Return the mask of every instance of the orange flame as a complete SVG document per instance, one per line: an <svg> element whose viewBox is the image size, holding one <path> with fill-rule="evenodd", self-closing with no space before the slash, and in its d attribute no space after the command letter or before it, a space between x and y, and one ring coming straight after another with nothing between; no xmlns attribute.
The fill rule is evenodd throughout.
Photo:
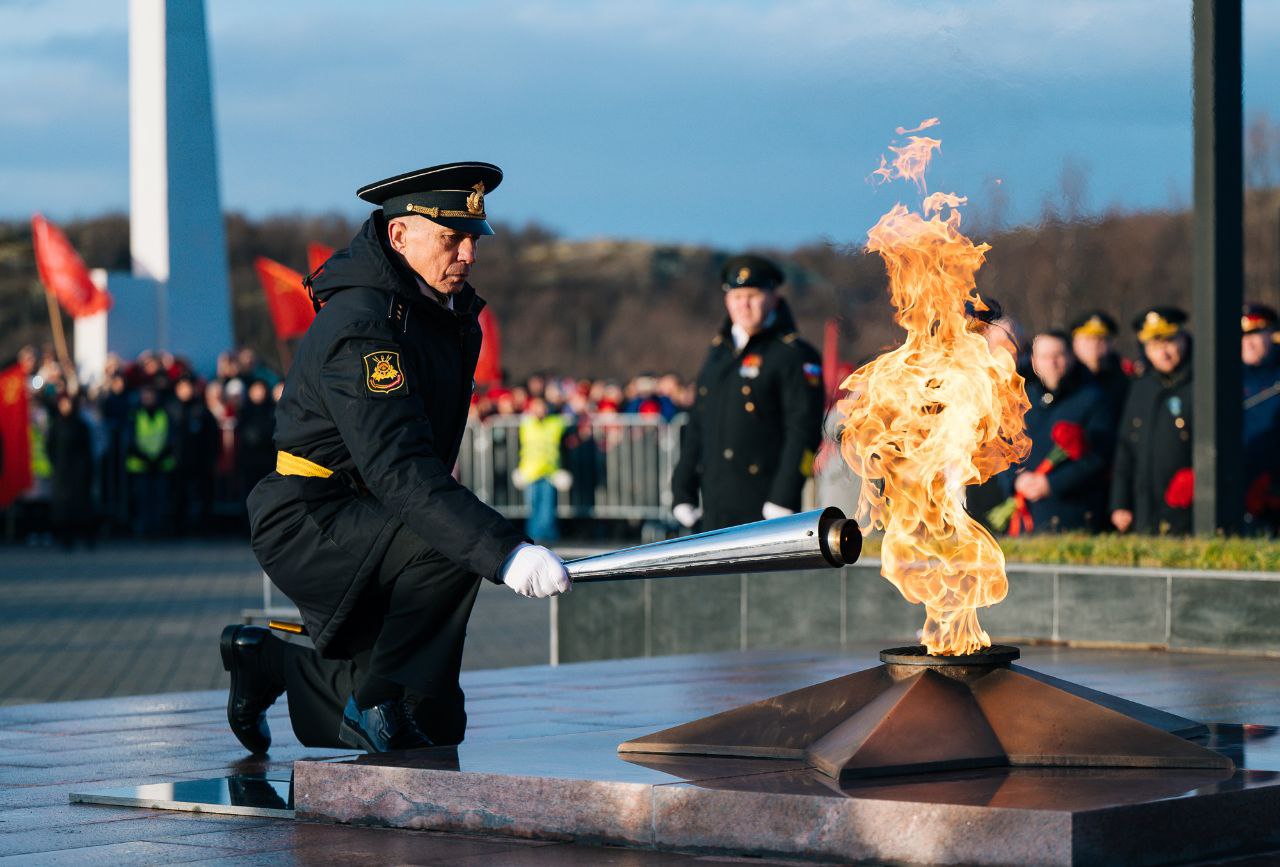
<svg viewBox="0 0 1280 867"><path fill-rule="evenodd" d="M992 535L964 511L964 486L983 482L1027 454L1030 447L1022 418L1030 405L1011 353L991 350L976 323L965 315L966 301L979 310L987 309L976 292L975 276L990 245L976 245L959 231L961 195L936 193L925 198L920 215L897 203L869 232L867 249L880 254L887 268L896 322L907 331L904 343L852 373L841 386L850 393L836 407L843 420L840 451L861 480L858 516L863 525L883 530L882 573L910 602L925 604L924 644L931 654L960 655L976 652L992 643L978 622L976 609L1000 602L1008 592L1004 556ZM923 175L938 140L913 137L893 163L893 176L910 179L924 190Z"/></svg>
<svg viewBox="0 0 1280 867"><path fill-rule="evenodd" d="M900 147L891 146L887 148L896 155L891 165L882 154L879 167L871 174L880 179L872 183L883 184L895 178L912 180L922 192L926 192L924 174L930 161L934 150L940 150L941 140L929 137L910 135L907 140L907 144ZM940 124L939 118L929 118L913 129L907 130L901 127L897 128L897 134L916 132Z"/></svg>
<svg viewBox="0 0 1280 867"><path fill-rule="evenodd" d="M915 127L911 129L907 129L902 127L897 127L894 132L898 135L902 135L921 131L940 124L940 118L934 117L925 120Z"/></svg>

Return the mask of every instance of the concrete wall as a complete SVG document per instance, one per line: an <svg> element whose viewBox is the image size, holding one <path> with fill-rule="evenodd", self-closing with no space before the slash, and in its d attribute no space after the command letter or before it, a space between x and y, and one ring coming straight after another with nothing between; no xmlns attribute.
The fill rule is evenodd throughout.
<svg viewBox="0 0 1280 867"><path fill-rule="evenodd" d="M923 608L908 604L879 573L879 562L871 560L840 570L833 570L591 584L578 586L571 595L553 600L552 661L564 662L741 649L838 647L847 643L878 639L888 646L917 643L916 633L923 623ZM1053 641L1076 644L1280 654L1280 573L1218 572L1179 570L1014 565L1009 566L1010 593L1002 603L980 612L980 621L996 641Z"/></svg>

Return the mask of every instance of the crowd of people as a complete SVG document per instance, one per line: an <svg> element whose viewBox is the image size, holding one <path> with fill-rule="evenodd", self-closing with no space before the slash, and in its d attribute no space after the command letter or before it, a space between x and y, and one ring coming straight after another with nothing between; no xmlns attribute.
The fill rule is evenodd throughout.
<svg viewBox="0 0 1280 867"><path fill-rule="evenodd" d="M213 378L202 379L183 358L166 352L144 352L130 361L111 356L101 379L76 383L51 348L25 347L18 357L29 386L33 483L13 507L11 528L30 544L92 544L105 533L157 538L244 530L244 497L275 466L274 413L283 385L281 374L247 347L221 355ZM643 374L627 380L587 379L536 374L519 384L479 388L471 404L471 420L481 422L494 417L572 419L574 430L596 418L625 413L671 420L690 404L691 386L672 374ZM532 461L537 439L532 421L518 433L529 445L521 450L526 473L520 486L543 490L541 482L560 471L561 447L570 451L575 434L564 423L555 438L554 458ZM535 528L543 536L556 532L545 519Z"/></svg>
<svg viewBox="0 0 1280 867"><path fill-rule="evenodd" d="M1029 336L995 304L982 326L991 347L1012 352L1026 380L1030 405L1025 422L1032 445L1026 460L970 492L969 510L996 531L1014 534L1073 531L1184 535L1191 532L1195 482L1192 463L1193 423L1192 328L1187 312L1172 306L1155 306L1143 311L1130 323L1143 351L1138 359L1121 358L1116 352L1117 322L1103 310L1086 311L1067 328L1046 329ZM1280 349L1276 344L1280 321L1272 307L1247 303L1241 316L1244 428L1241 446L1244 468L1246 529L1274 535L1280 523L1280 363Z"/></svg>
<svg viewBox="0 0 1280 867"><path fill-rule="evenodd" d="M148 351L129 361L111 357L100 380L76 384L52 351L26 347L18 357L30 386L33 484L15 506L10 527L32 544L91 544L105 532L151 538L243 529L244 497L275 466L274 407L283 386L281 374L246 347L221 355L214 377L203 380L180 356ZM1185 311L1163 305L1146 310L1131 323L1143 353L1133 360L1117 354L1118 323L1104 311L1088 311L1068 326L1028 334L996 306L980 318L990 346L1013 353L1026 380L1030 407L1025 419L1032 450L1025 461L969 492L968 510L996 532L1014 534L1072 531L1181 534L1190 532L1193 499L1191 325ZM519 440L519 465L501 468L523 492L531 512L526 531L541 540L557 539L556 496L569 492L570 469L589 481L591 469L574 466L575 445L599 419L625 413L669 421L692 406L695 384L669 373L639 375L625 381L536 374L521 383L477 388L470 408L472 423L502 417L522 419L508 427ZM1241 316L1247 523L1258 532L1274 533L1280 523L1280 348L1280 317L1269 307L1250 303Z"/></svg>

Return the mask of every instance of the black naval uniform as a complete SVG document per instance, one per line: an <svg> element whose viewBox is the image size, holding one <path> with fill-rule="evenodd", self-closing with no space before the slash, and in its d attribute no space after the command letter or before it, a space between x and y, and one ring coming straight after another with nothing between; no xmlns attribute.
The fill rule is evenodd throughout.
<svg viewBox="0 0 1280 867"><path fill-rule="evenodd" d="M253 549L267 574L298 606L316 651L288 644L283 665L292 724L299 741L308 746L343 746L337 736L343 705L368 671L403 685L420 728L436 745L461 742L466 720L458 678L466 624L482 577L495 581L505 558L525 537L451 477L467 418L481 334L477 316L484 303L469 285L453 297L453 309L422 294L419 281L387 243L387 217L375 211L346 250L335 254L313 280L311 289L324 304L299 347L277 410L275 442L281 453L277 467L248 497Z"/></svg>
<svg viewBox="0 0 1280 867"><path fill-rule="evenodd" d="M801 491L811 472L821 433L823 397L820 356L812 346L800 339L786 301L779 300L771 322L739 350L735 349L729 319L725 321L697 378L697 394L684 434L680 458L673 475L673 502L696 504L701 490L704 529L714 529L762 520L762 507L767 502L797 511L801 505Z"/></svg>
<svg viewBox="0 0 1280 867"><path fill-rule="evenodd" d="M1118 429L1116 456L1111 492L1111 510L1124 509L1134 512L1133 532L1147 534L1188 534L1192 528L1192 509L1168 506L1165 495L1175 474L1192 466L1191 426L1193 410L1191 352L1190 347L1178 369L1167 376L1152 369L1132 383Z"/></svg>
<svg viewBox="0 0 1280 867"><path fill-rule="evenodd" d="M1106 396L1084 365L1076 363L1068 371L1055 391L1050 391L1036 378L1028 379L1026 389L1031 405L1025 416L1026 431L1032 442L1031 450L1018 469L1032 471L1054 450L1053 428L1062 421L1075 424L1084 430L1087 449L1079 459L1062 461L1047 474L1051 492L1043 498L1027 503L1036 533L1082 530L1097 531L1108 525L1107 500L1107 472L1113 454L1115 421ZM1002 475L1011 496L1016 476Z"/></svg>

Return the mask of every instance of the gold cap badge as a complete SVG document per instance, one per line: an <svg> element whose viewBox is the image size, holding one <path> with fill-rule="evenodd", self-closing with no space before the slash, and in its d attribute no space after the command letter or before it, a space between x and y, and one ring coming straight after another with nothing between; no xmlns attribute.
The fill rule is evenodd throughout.
<svg viewBox="0 0 1280 867"><path fill-rule="evenodd" d="M466 206L468 212L473 215L480 216L484 216L484 198L485 186L483 182L478 182L472 186L473 192L467 197Z"/></svg>

